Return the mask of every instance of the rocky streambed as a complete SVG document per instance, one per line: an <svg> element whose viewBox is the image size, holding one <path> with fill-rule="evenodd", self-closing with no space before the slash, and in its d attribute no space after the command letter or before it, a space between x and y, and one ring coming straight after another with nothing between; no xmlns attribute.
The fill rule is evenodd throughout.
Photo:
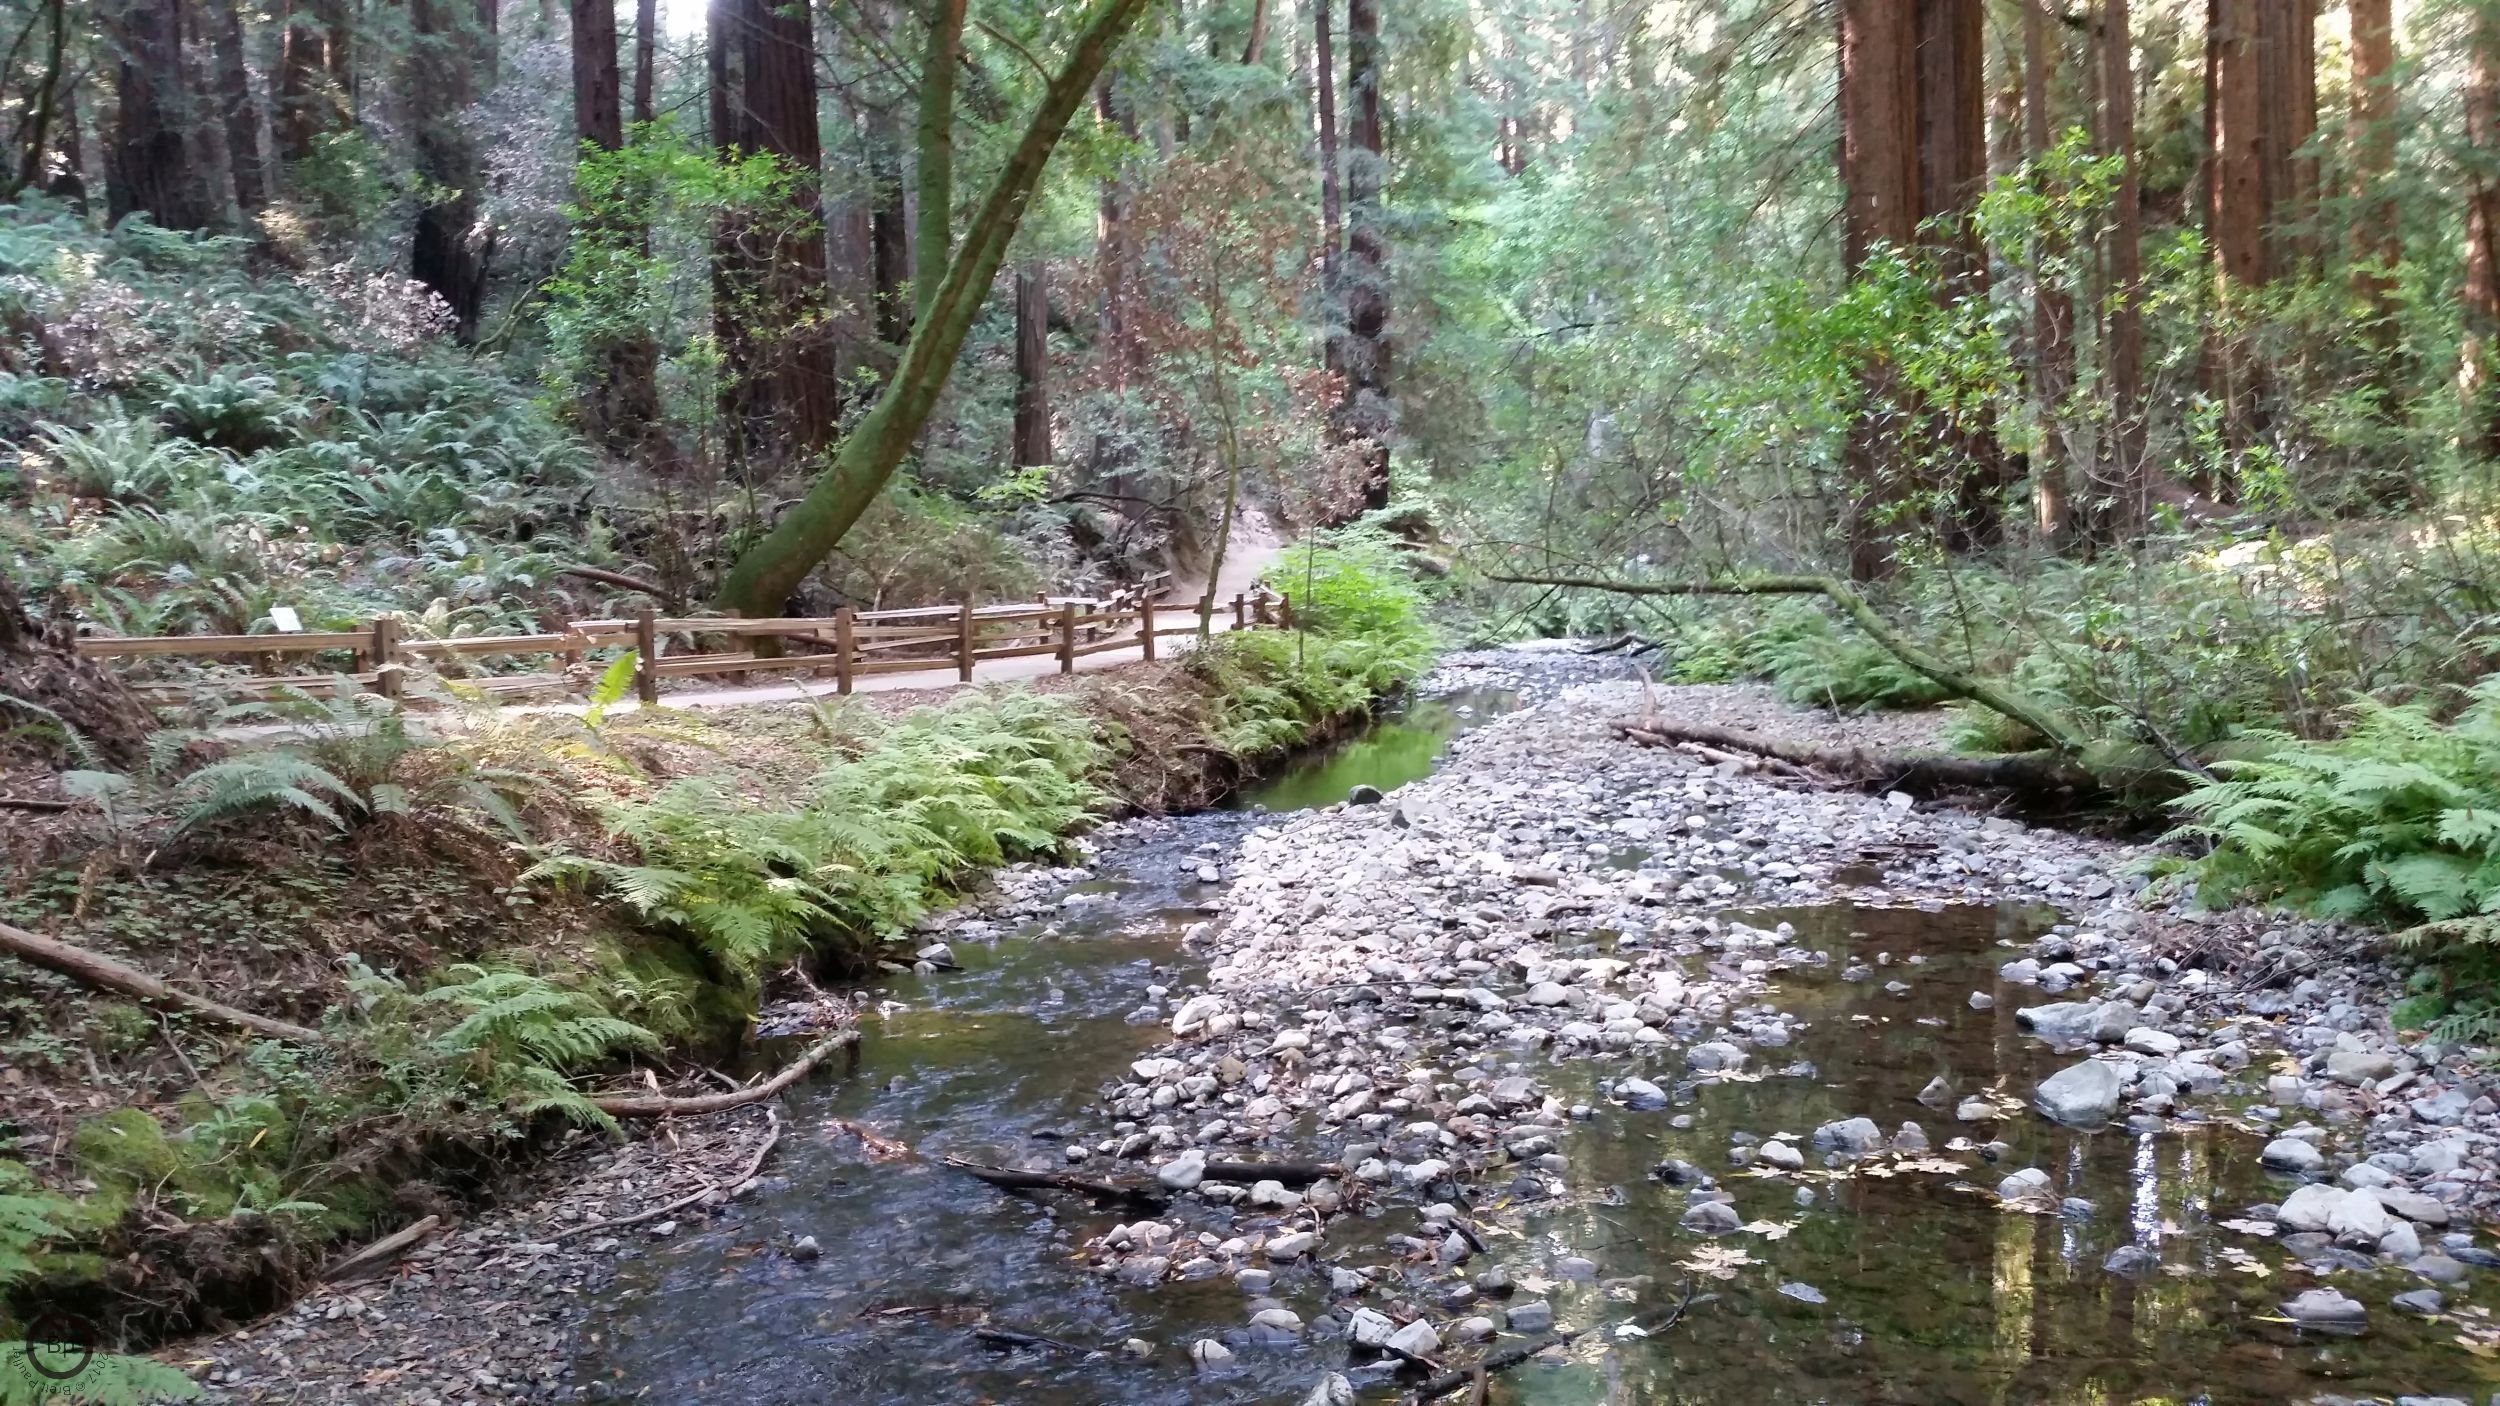
<svg viewBox="0 0 2500 1406"><path fill-rule="evenodd" d="M1373 803L1111 826L1081 869L1017 871L931 932L961 969L910 975L876 996L858 1069L787 1103L783 1141L763 1176L665 1223L550 1241L631 1197L633 1172L602 1169L540 1207L471 1225L388 1284L315 1296L211 1370L269 1384L273 1338L298 1362L399 1366L379 1399L1111 1403L1387 1401L1485 1361L1489 1401L2289 1402L2486 1400L2496 1383L2488 1213L2500 1113L2465 1053L2396 1041L2384 1021L2393 982L2350 933L2258 916L2183 914L2141 898L2128 847L1890 798L1792 788L1612 737L1605 720L1644 708L1831 738L1860 725L1790 713L1754 689L1641 689L1613 662L1508 651L1452 660L1434 733L1470 726L1427 777L1410 753L1378 777L1326 776ZM1060 1190L1007 1193L945 1164L945 1156L1139 1189L1118 1202ZM521 1344L472 1367L442 1305L467 1302ZM344 1367L300 1372L290 1400L346 1400ZM859 1130L915 1149L880 1157Z"/></svg>

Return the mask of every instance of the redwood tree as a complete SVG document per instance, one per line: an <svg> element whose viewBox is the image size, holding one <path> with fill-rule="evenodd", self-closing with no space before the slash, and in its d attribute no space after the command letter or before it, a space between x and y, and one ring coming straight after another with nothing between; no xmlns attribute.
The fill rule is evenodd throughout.
<svg viewBox="0 0 2500 1406"><path fill-rule="evenodd" d="M2369 304L2382 337L2392 338L2393 265L2401 258L2397 203L2392 185L2398 132L2395 123L2394 42L2391 0L2349 0L2352 58L2349 100L2351 186L2355 207L2351 252L2354 290Z"/></svg>
<svg viewBox="0 0 2500 1406"><path fill-rule="evenodd" d="M293 164L313 156L319 136L346 128L352 75L349 58L349 28L345 0L284 0L281 11L281 42L275 84L275 118L273 125L279 159Z"/></svg>
<svg viewBox="0 0 2500 1406"><path fill-rule="evenodd" d="M1027 260L1017 268L1015 287L1015 355L1016 391L1014 404L1012 458L1017 466L1045 465L1053 462L1048 374L1048 294L1044 268L1040 260Z"/></svg>
<svg viewBox="0 0 2500 1406"><path fill-rule="evenodd" d="M204 180L208 164L193 137L200 114L195 105L182 54L187 12L183 0L120 0L109 13L110 37L119 54L117 73L117 111L107 161L109 219L117 220L137 210L167 229L200 229L212 222L216 209Z"/></svg>
<svg viewBox="0 0 2500 1406"><path fill-rule="evenodd" d="M1390 438L1393 431L1385 195L1387 169L1382 137L1380 88L1385 57L1379 31L1377 0L1347 0L1348 93L1351 111L1347 138L1352 151L1345 174L1348 243L1343 275L1347 328L1341 350L1347 390L1336 420L1341 437L1367 443L1363 488L1363 507L1376 510L1389 504Z"/></svg>
<svg viewBox="0 0 2500 1406"><path fill-rule="evenodd" d="M2458 379L2466 444L2485 456L2500 457L2500 351L2500 14L2487 5L2478 8L2473 26L2465 100L2466 147L2474 161L2467 167L2464 300L2465 335Z"/></svg>
<svg viewBox="0 0 2500 1406"><path fill-rule="evenodd" d="M2099 39L2102 60L2101 153L2119 159L2120 170L2104 252L2107 309L2102 336L2104 388L2110 402L2111 422L2095 484L2093 519L2095 540L2111 544L2141 529L2150 510L2143 400L2139 171L2135 137L2131 25L2128 0L2103 0Z"/></svg>
<svg viewBox="0 0 2500 1406"><path fill-rule="evenodd" d="M618 335L588 349L590 383L580 412L590 435L615 452L640 454L653 463L669 458L669 441L661 416L657 382L658 348L649 335ZM620 64L614 0L571 0L571 53L576 137L580 143L606 153L621 150L624 144ZM637 229L598 228L581 231L582 238L640 245L643 232Z"/></svg>
<svg viewBox="0 0 2500 1406"><path fill-rule="evenodd" d="M715 328L727 362L721 398L732 455L739 458L795 459L810 455L832 439L838 416L838 379L828 315L827 254L821 207L821 153L810 7L769 0L712 0L709 12L711 132L725 157L770 156L787 169L787 210L723 221L714 249Z"/></svg>
<svg viewBox="0 0 2500 1406"><path fill-rule="evenodd" d="M238 0L209 0L208 19L216 73L217 101L226 139L236 204L247 222L268 203L272 195L260 137L261 113L252 93Z"/></svg>
<svg viewBox="0 0 2500 1406"><path fill-rule="evenodd" d="M1322 291L1328 325L1323 348L1324 365L1332 372L1340 368L1341 355L1336 326L1341 313L1339 306L1341 258L1340 168L1335 105L1336 81L1331 12L1335 0L1313 0L1315 43L1314 81L1320 184Z"/></svg>
<svg viewBox="0 0 2500 1406"><path fill-rule="evenodd" d="M456 338L473 342L483 308L488 269L497 236L482 214L482 159L463 119L493 58L496 0L480 0L474 10L457 0L409 0L412 39L404 76L404 101L413 119L415 168L433 199L419 208L412 238L410 275L440 296L451 310Z"/></svg>
<svg viewBox="0 0 2500 1406"><path fill-rule="evenodd" d="M2073 301L2062 279L2045 272L2068 252L2051 232L2037 251L2033 285L2031 368L2033 390L2044 426L2052 426L2074 385ZM2044 0L2022 0L2024 58L2023 93L2026 156L2036 164L2053 143L2049 104L2049 74L2054 65ZM2031 466L2036 525L2044 537L2055 539L2067 530L2070 511L2065 455L2046 444Z"/></svg>

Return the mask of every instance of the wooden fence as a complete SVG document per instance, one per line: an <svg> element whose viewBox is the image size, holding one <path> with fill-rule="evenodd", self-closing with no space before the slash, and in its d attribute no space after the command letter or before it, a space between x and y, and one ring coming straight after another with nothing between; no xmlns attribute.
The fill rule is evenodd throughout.
<svg viewBox="0 0 2500 1406"><path fill-rule="evenodd" d="M486 658L553 657L574 668L463 679L491 696L572 690L590 651L626 646L637 652L636 694L646 704L657 702L661 679L728 678L784 669L835 678L838 693L850 693L857 678L953 667L960 682L972 682L981 662L1055 655L1060 673L1074 673L1079 657L1133 647L1148 661L1157 657L1157 639L1196 634L1199 610L1229 615L1232 628L1292 627L1292 600L1260 589L1222 602L1204 598L1193 606L1161 605L1149 591L1110 599L1071 598L977 607L968 603L795 618L665 617L647 606L635 618L573 621L554 633L410 640L401 617L388 613L353 631L211 636L87 637L76 641L80 654L100 658L251 658L262 673L144 685L142 689L235 697L325 686L343 676L388 697L403 693L408 662L422 660L438 668ZM345 671L277 673L289 658L346 653ZM702 649L706 640L726 642L727 648ZM682 639L690 652L669 652Z"/></svg>

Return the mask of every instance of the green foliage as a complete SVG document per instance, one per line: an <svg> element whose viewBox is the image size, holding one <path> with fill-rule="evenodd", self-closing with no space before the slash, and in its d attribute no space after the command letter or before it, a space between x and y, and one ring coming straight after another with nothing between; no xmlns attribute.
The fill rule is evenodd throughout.
<svg viewBox="0 0 2500 1406"><path fill-rule="evenodd" d="M355 1000L345 1031L376 1072L378 1103L422 1124L442 1118L464 1120L482 1110L504 1131L515 1131L537 1115L548 1113L613 1132L616 1124L573 1084L572 1076L628 1052L657 1053L659 1040L644 1027L611 1015L597 999L532 974L459 963L445 969L439 982L421 992L355 962L348 983Z"/></svg>
<svg viewBox="0 0 2500 1406"><path fill-rule="evenodd" d="M183 1373L149 1360L100 1352L78 1369L78 1354L87 1348L28 1343L17 1335L32 1324L14 1324L0 1313L0 1406L80 1403L84 1406L142 1406L146 1403L194 1399L199 1390ZM24 1167L15 1161L0 1160L0 1302L6 1302L6 1290L38 1273L44 1245L67 1238L75 1205L36 1186ZM33 1370L35 1363L61 1375Z"/></svg>
<svg viewBox="0 0 2500 1406"><path fill-rule="evenodd" d="M778 964L811 954L858 966L876 942L905 930L953 883L973 869L1052 850L1100 801L1092 777L1102 758L1089 726L1063 702L1024 693L966 697L886 725L858 715L840 718L827 730L855 742L827 759L794 809L762 802L729 777L694 778L610 807L610 832L634 848L641 862L628 864L568 854L542 861L534 875L587 877L649 923L691 942L727 980L749 987Z"/></svg>

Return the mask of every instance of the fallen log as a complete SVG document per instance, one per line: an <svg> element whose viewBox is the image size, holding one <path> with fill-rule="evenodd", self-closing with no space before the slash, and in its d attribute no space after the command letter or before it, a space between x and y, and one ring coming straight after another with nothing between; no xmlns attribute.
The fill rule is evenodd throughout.
<svg viewBox="0 0 2500 1406"><path fill-rule="evenodd" d="M427 1215L399 1231L375 1241L335 1262L321 1274L323 1282L334 1282L372 1271L433 1233L442 1224L439 1215Z"/></svg>
<svg viewBox="0 0 2500 1406"><path fill-rule="evenodd" d="M1858 784L1928 794L1949 790L1998 789L2032 792L2101 792L2103 782L2061 753L2045 750L1989 756L1969 756L1922 750L1887 750L1860 746L1828 747L1708 724L1646 719L1617 719L1612 725L1621 736L1655 747L1691 744L1729 752L1741 752L1844 778Z"/></svg>
<svg viewBox="0 0 2500 1406"><path fill-rule="evenodd" d="M856 1029L841 1031L818 1042L795 1061L765 1081L737 1090L705 1095L673 1096L652 1094L596 1096L589 1101L596 1107L614 1118L690 1116L731 1110L775 1096L808 1074L833 1053L856 1043L860 1037Z"/></svg>
<svg viewBox="0 0 2500 1406"><path fill-rule="evenodd" d="M1490 1376L1516 1366L1551 1347L1567 1345L1589 1332L1631 1328L1650 1336L1676 1325L1693 1299L1693 1284L1687 1279L1679 1301L1671 1307L1633 1316L1621 1324L1589 1329L1561 1328L1541 1339L1497 1350L1471 1365L1438 1373L1416 1388L1407 1399L1407 1406L1418 1406L1457 1393Z"/></svg>
<svg viewBox="0 0 2500 1406"><path fill-rule="evenodd" d="M177 1010L214 1024L295 1043L322 1044L327 1040L317 1031L294 1023L258 1015L176 989L156 976L88 949L0 923L0 952L87 984L144 1002Z"/></svg>

